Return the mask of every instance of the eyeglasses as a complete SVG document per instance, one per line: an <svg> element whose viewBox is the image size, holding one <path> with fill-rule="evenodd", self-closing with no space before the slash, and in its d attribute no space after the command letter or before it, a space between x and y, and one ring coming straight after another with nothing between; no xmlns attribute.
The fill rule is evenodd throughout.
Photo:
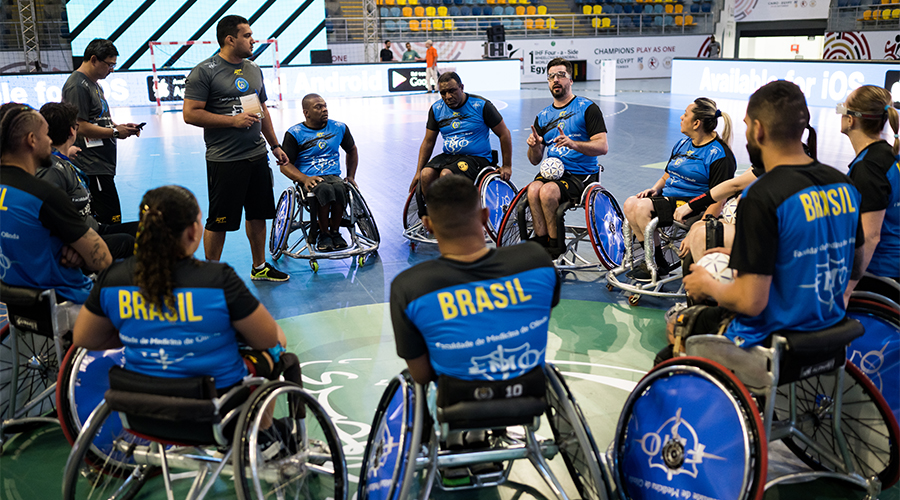
<svg viewBox="0 0 900 500"><path fill-rule="evenodd" d="M115 69L117 63L115 62L113 62L111 63L104 60L101 60L104 64L108 66L109 70L111 70L111 71Z"/></svg>
<svg viewBox="0 0 900 500"><path fill-rule="evenodd" d="M836 114L849 116L853 116L858 118L877 119L883 118L881 114L868 114L860 112L847 109L846 103L845 102L841 103L838 103L835 110Z"/></svg>
<svg viewBox="0 0 900 500"><path fill-rule="evenodd" d="M548 74L547 79L548 81L552 81L556 79L566 79L568 78L568 74L566 72L562 71L560 72L555 73L551 74Z"/></svg>

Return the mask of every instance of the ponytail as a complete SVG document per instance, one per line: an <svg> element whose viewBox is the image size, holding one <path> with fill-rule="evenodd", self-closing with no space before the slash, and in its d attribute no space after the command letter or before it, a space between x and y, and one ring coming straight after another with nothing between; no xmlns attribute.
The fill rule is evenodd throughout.
<svg viewBox="0 0 900 500"><path fill-rule="evenodd" d="M732 122L730 116L726 113L718 109L716 103L708 98L699 98L694 101L695 107L693 110L694 119L701 121L701 127L704 133L710 134L714 132L717 127L719 117L723 117L724 126L720 137L722 141L731 147L732 131Z"/></svg>

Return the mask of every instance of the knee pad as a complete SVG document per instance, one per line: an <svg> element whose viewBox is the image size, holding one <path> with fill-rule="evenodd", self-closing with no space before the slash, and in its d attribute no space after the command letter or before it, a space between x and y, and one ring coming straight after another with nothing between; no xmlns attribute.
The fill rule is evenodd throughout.
<svg viewBox="0 0 900 500"><path fill-rule="evenodd" d="M724 246L724 230L722 221L718 218L708 215L705 217L706 237L706 250Z"/></svg>

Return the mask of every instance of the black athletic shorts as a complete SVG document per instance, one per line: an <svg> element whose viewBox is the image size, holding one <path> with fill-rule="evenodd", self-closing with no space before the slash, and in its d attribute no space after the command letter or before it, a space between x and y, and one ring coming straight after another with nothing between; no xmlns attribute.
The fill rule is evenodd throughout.
<svg viewBox="0 0 900 500"><path fill-rule="evenodd" d="M95 219L102 224L121 223L121 212L120 201L115 182L115 175L88 175L91 198L91 208Z"/></svg>
<svg viewBox="0 0 900 500"><path fill-rule="evenodd" d="M674 213L677 208L688 202L691 198L673 197L650 197L653 204L653 209L651 213L651 218L658 217L659 221L657 227L661 228L669 226L674 222ZM687 218L693 217L696 214L692 213Z"/></svg>
<svg viewBox="0 0 900 500"><path fill-rule="evenodd" d="M482 169L491 165L491 160L483 157L464 155L450 155L441 153L432 158L424 167L437 170L448 169L457 175L463 175L469 178L474 182Z"/></svg>
<svg viewBox="0 0 900 500"><path fill-rule="evenodd" d="M262 220L275 218L275 204L273 188L273 175L268 163L267 154L254 159L223 162L207 161L207 175L209 198L209 209L205 229L212 231L237 231L240 227L242 210L245 214L246 220Z"/></svg>
<svg viewBox="0 0 900 500"><path fill-rule="evenodd" d="M319 205L322 206L335 202L341 207L345 207L347 198L345 185L342 178L335 175L318 176L324 179L316 185L312 190L312 196ZM303 188L305 192L309 192Z"/></svg>
<svg viewBox="0 0 900 500"><path fill-rule="evenodd" d="M545 183L552 182L558 185L562 196L560 202L568 200L576 204L580 203L583 192L586 186L591 183L599 181L599 173L589 174L575 174L565 171L561 178L556 180L550 180L543 178L539 173L533 180Z"/></svg>

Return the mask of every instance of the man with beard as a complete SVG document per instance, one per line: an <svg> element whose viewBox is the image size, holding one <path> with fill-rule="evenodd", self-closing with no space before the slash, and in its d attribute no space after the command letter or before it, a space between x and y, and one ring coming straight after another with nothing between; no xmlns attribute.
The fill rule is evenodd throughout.
<svg viewBox="0 0 900 500"><path fill-rule="evenodd" d="M420 147L416 173L409 187L411 192L419 182L424 196L429 185L439 177L455 174L465 175L474 182L481 170L492 163L492 154L489 131L493 131L500 140L502 159L500 174L504 180L510 179L512 155L511 135L500 114L490 101L482 97L464 92L464 87L459 76L454 72L445 72L438 79L438 85L442 100L436 102L430 107L425 136ZM430 159L439 132L443 139L443 152ZM425 203L419 203L419 207L423 207Z"/></svg>
<svg viewBox="0 0 900 500"><path fill-rule="evenodd" d="M34 176L38 167L51 165L51 143L47 121L37 112L26 105L6 109L0 120L0 225L0 277L6 285L55 289L59 301L85 302L92 283L81 271L81 266L93 271L100 271L113 263L107 246L96 232L88 226L62 190Z"/></svg>
<svg viewBox="0 0 900 500"><path fill-rule="evenodd" d="M221 19L216 27L220 52L197 65L186 79L183 115L185 123L204 128L206 151L209 206L203 239L206 260L217 261L221 257L227 232L239 230L241 214L245 212L247 237L250 243L253 265L250 278L256 281L286 281L290 277L265 261L266 220L275 217L272 171L269 167L266 146L267 141L279 165L287 163L287 157L277 140L269 113L265 109L266 93L261 70L249 57L253 55L253 34L247 19L231 14Z"/></svg>
<svg viewBox="0 0 900 500"><path fill-rule="evenodd" d="M585 186L598 180L600 167L596 157L608 154L607 131L602 113L597 105L587 98L575 96L572 92L573 65L561 57L550 61L547 67L548 83L554 102L537 115L527 142L529 148L526 155L533 165L541 164L545 146L549 146L548 158L559 158L565 167L565 173L558 179L545 179L539 174L528 187L527 196L533 219L534 235L533 239L546 248L555 257L562 253L557 227L556 212L560 203L566 199L578 204Z"/></svg>
<svg viewBox="0 0 900 500"><path fill-rule="evenodd" d="M833 168L810 159L804 151L801 137L809 122L809 113L803 93L797 85L786 81L774 81L760 88L750 98L745 116L747 147L752 164L764 168L766 173L746 190L738 206L734 240L729 266L738 273L732 283L720 283L697 264L691 265L691 274L684 278L685 291L696 302L712 297L720 306L703 309L688 335L721 332L737 345L747 348L763 343L772 332L784 330L817 331L834 325L846 315L843 294L849 280L862 277L862 247L864 240L859 210L861 197L850 179ZM656 361L667 358L664 348Z"/></svg>

